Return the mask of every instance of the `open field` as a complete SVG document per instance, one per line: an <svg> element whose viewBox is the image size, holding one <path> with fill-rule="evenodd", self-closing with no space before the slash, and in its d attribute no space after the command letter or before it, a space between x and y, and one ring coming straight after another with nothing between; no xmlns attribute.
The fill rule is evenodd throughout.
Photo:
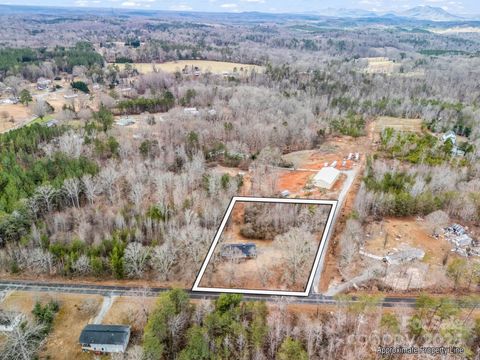
<svg viewBox="0 0 480 360"><path fill-rule="evenodd" d="M8 296L0 306L0 308L11 311L21 312L31 319L32 315L31 312L37 300L45 303L51 300L59 301L60 306L59 311L56 315L53 325L52 331L48 336L44 345L41 351L41 358L48 358L53 360L84 359L91 359L91 355L82 352L78 343L78 339L83 328L94 316L101 302L101 297L97 295L67 294L58 293L14 292Z"/></svg>
<svg viewBox="0 0 480 360"><path fill-rule="evenodd" d="M368 58L366 59L368 63L366 70L367 73L378 74L391 74L398 71L401 65L392 61L387 58L381 57L374 57L372 58Z"/></svg>
<svg viewBox="0 0 480 360"><path fill-rule="evenodd" d="M476 27L468 26L466 27L455 27L443 29L429 29L430 32L438 34L448 35L466 33L480 33L480 27Z"/></svg>
<svg viewBox="0 0 480 360"><path fill-rule="evenodd" d="M21 125L29 121L33 116L29 108L19 103L20 104L4 104L0 105L0 133L13 128ZM13 122L10 120L13 118Z"/></svg>
<svg viewBox="0 0 480 360"><path fill-rule="evenodd" d="M172 61L158 64L146 63L136 63L132 64L134 68L138 70L142 74L153 72L157 70L172 73L179 71L186 67L198 67L203 73L208 71L217 74L221 74L224 72L233 72L235 68L239 72L245 71L249 72L254 69L257 71L264 71L262 66L238 63L234 63L218 61L196 60L179 60L177 61ZM122 69L125 67L125 64L116 64Z"/></svg>
<svg viewBox="0 0 480 360"><path fill-rule="evenodd" d="M318 205L248 203L237 202L234 207L223 233L208 264L205 272L200 282L200 287L249 289L250 290L286 291L303 292L305 289L322 236L329 212L330 206ZM289 234L292 229L309 220L303 221L307 213L315 217L316 229L311 231L312 236L291 239L296 243L293 247L281 240L285 233ZM252 258L237 258L231 254L224 254L222 250L226 244L247 244L254 244L256 248L256 256ZM298 252L296 261L291 258L292 252ZM293 270L295 273L291 279L292 263L295 263ZM251 221L252 215L256 220Z"/></svg>
<svg viewBox="0 0 480 360"><path fill-rule="evenodd" d="M380 134L384 129L388 128L392 128L397 131L416 132L422 132L422 119L401 118L397 118L388 116L381 116L376 119L375 124L375 128L374 130L376 134Z"/></svg>

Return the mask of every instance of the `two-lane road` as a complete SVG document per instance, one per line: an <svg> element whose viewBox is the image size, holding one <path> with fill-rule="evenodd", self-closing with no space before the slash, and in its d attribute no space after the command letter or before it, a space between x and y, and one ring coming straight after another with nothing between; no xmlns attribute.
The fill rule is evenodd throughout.
<svg viewBox="0 0 480 360"><path fill-rule="evenodd" d="M86 284L80 284L58 283L31 281L16 281L2 280L0 283L0 291L21 291L71 293L86 294L108 296L156 296L161 293L169 290L169 288L162 288L156 287L150 288L146 288L131 286L121 286ZM289 297L290 302L296 304L325 305L341 305L343 301L336 300L334 297L324 296L317 294L312 294L307 297ZM415 305L416 298L412 297L385 297L378 305L383 307L406 306L411 307ZM186 289L186 291L192 299L216 299L220 294L216 293L196 292ZM249 301L275 301L279 299L279 296L254 295L243 295L244 300ZM346 302L347 303L357 302L353 299Z"/></svg>

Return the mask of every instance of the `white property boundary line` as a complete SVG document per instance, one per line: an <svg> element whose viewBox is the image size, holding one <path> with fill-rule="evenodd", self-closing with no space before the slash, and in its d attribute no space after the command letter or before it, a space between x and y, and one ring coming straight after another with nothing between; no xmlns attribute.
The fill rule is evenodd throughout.
<svg viewBox="0 0 480 360"><path fill-rule="evenodd" d="M198 274L191 291L203 292L226 293L248 294L269 295L292 296L308 296L312 287L315 275L322 253L323 253L327 237L331 229L332 223L338 202L337 200L294 199L276 198L250 197L233 197L222 220L219 228L216 233L207 255ZM217 245L236 202L280 203L304 204L321 205L330 205L331 207L314 262L305 291L301 292L262 290L223 288L214 288L200 287L200 282Z"/></svg>

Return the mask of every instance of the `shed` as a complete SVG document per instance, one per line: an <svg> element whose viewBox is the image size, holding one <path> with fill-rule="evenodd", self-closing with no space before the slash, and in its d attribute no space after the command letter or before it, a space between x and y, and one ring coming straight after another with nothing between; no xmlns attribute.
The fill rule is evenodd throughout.
<svg viewBox="0 0 480 360"><path fill-rule="evenodd" d="M257 257L256 246L254 243L240 243L238 244L226 244L222 246L220 254L223 258L231 259L235 258L236 259L248 259Z"/></svg>
<svg viewBox="0 0 480 360"><path fill-rule="evenodd" d="M99 353L122 353L126 351L130 337L131 330L130 326L118 325L89 324L85 326L80 335L79 342L81 344L83 352L91 351Z"/></svg>
<svg viewBox="0 0 480 360"><path fill-rule="evenodd" d="M135 120L133 118L129 117L122 117L115 123L120 126L128 126L134 124L135 124Z"/></svg>
<svg viewBox="0 0 480 360"><path fill-rule="evenodd" d="M56 119L53 119L45 123L45 126L49 128L57 126L59 123L60 122Z"/></svg>
<svg viewBox="0 0 480 360"><path fill-rule="evenodd" d="M184 111L185 114L195 115L199 115L200 113L197 109L196 107L191 107L189 108L185 108Z"/></svg>
<svg viewBox="0 0 480 360"><path fill-rule="evenodd" d="M324 167L314 176L313 181L314 185L318 187L326 188L327 189L331 189L335 183L337 181L340 174L340 171L332 167Z"/></svg>

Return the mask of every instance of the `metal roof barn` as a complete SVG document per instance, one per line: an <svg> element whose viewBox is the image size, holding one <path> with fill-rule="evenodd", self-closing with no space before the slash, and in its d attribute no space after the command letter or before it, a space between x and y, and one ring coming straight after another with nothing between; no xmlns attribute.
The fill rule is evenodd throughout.
<svg viewBox="0 0 480 360"><path fill-rule="evenodd" d="M329 189L331 189L337 180L341 172L333 167L324 167L314 176L313 181L314 185L318 187Z"/></svg>

